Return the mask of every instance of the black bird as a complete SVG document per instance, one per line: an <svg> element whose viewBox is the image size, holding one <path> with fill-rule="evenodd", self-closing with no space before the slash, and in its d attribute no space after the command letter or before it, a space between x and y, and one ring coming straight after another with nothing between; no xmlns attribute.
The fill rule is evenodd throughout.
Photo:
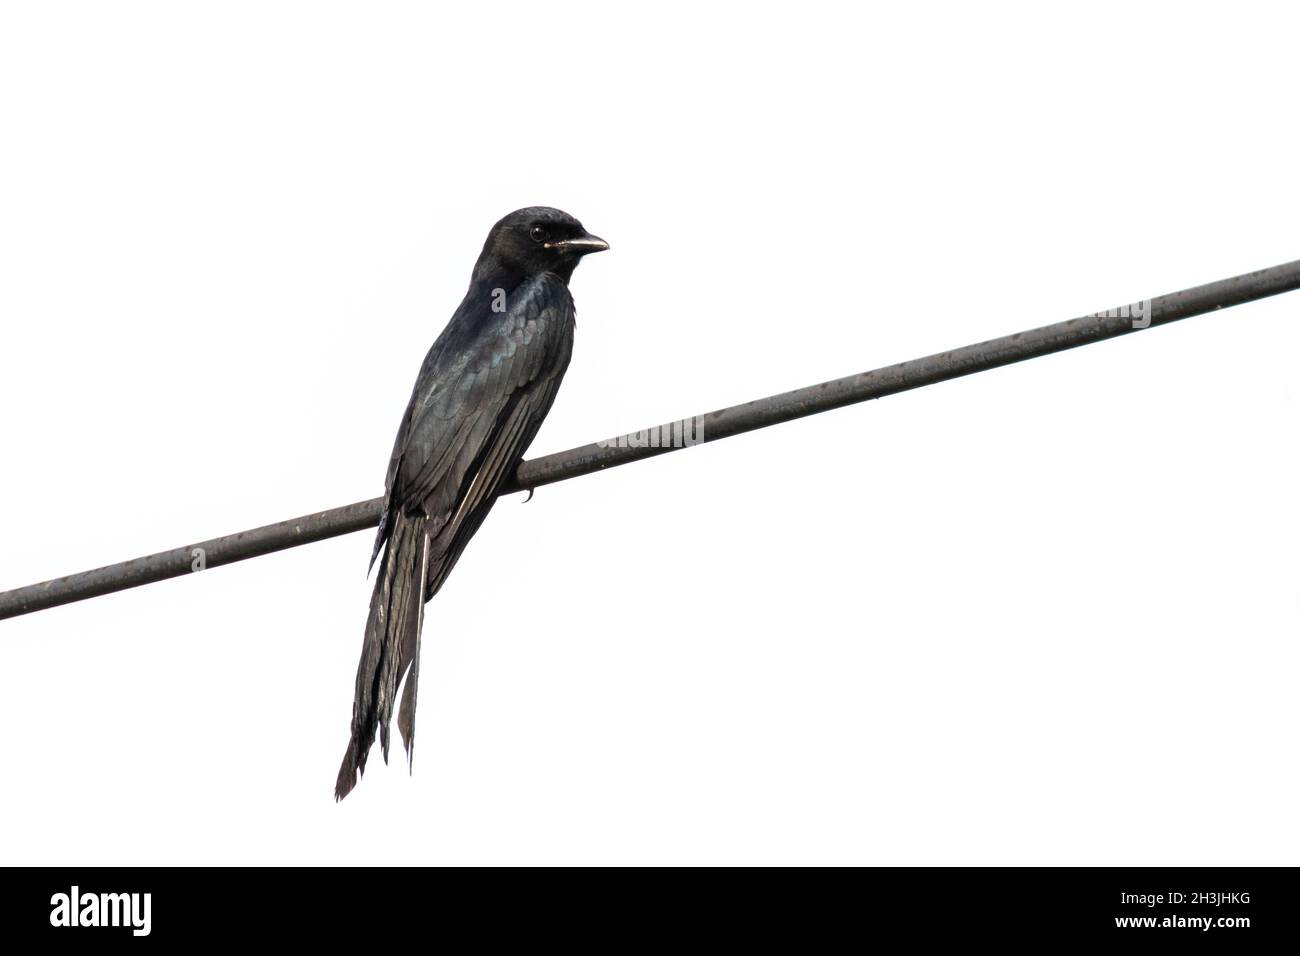
<svg viewBox="0 0 1300 956"><path fill-rule="evenodd" d="M350 741L337 778L335 799L346 797L362 774L378 728L385 763L389 752L389 728L396 690L409 669L397 722L409 761L412 755L423 606L441 587L465 547L494 504L502 484L511 477L550 408L571 357L575 324L575 307L567 284L578 262L586 254L608 249L607 242L588 233L577 219L553 207L529 207L512 212L493 226L477 261L466 296L424 360L398 433L386 475L386 501L370 566L386 545L374 588L356 680Z"/></svg>

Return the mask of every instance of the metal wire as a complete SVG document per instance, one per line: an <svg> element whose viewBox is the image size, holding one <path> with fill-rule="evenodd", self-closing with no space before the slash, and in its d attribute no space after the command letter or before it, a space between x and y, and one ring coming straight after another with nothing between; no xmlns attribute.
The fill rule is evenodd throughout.
<svg viewBox="0 0 1300 956"><path fill-rule="evenodd" d="M661 454L853 404L1038 357L1300 288L1300 260L1133 304L733 406L522 463L503 494L561 481ZM191 573L200 565L211 568L377 526L383 499L376 498L0 593L0 620Z"/></svg>

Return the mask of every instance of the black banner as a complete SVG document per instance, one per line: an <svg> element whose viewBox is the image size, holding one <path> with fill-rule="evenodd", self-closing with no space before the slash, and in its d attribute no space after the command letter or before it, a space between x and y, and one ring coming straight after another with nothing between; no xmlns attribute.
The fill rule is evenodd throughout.
<svg viewBox="0 0 1300 956"><path fill-rule="evenodd" d="M809 943L837 938L860 941L897 937L915 941L1212 945L1216 948L1288 945L1295 937L1297 880L1293 869L847 869L817 874L796 873L658 874L602 878L598 893L585 886L584 874L573 874L571 889L526 874L517 888L486 887L481 875L410 869L62 869L8 870L9 888L0 899L0 917L11 939L148 946L154 941L215 943L281 940L332 945L391 942L394 925L427 938L431 946L469 928L494 940L502 932L531 934L537 943L601 939L611 945L661 941L670 945L753 936Z"/></svg>

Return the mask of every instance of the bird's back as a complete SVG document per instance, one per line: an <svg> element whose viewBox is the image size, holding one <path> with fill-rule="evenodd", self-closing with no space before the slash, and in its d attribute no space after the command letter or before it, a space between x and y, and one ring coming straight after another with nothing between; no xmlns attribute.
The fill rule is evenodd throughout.
<svg viewBox="0 0 1300 956"><path fill-rule="evenodd" d="M387 484L389 507L421 512L436 521L448 516L476 458L480 456L512 399L520 400L541 389L553 393L571 358L575 326L573 300L564 281L545 273L520 280L513 287L491 286L482 291L473 287L425 358L394 446ZM550 401L533 410L537 426L549 407ZM500 302L503 311L493 311L492 304Z"/></svg>

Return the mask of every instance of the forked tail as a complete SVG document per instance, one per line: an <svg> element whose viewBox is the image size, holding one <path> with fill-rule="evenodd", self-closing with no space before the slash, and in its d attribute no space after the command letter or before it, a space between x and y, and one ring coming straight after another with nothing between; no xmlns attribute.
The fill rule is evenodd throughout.
<svg viewBox="0 0 1300 956"><path fill-rule="evenodd" d="M357 675L350 739L336 782L335 797L340 801L354 788L364 769L378 729L385 763L389 752L389 728L397 689L409 668L410 672L404 691L399 724L409 759L412 751L420 633L429 563L429 539L424 518L395 514L374 588Z"/></svg>

